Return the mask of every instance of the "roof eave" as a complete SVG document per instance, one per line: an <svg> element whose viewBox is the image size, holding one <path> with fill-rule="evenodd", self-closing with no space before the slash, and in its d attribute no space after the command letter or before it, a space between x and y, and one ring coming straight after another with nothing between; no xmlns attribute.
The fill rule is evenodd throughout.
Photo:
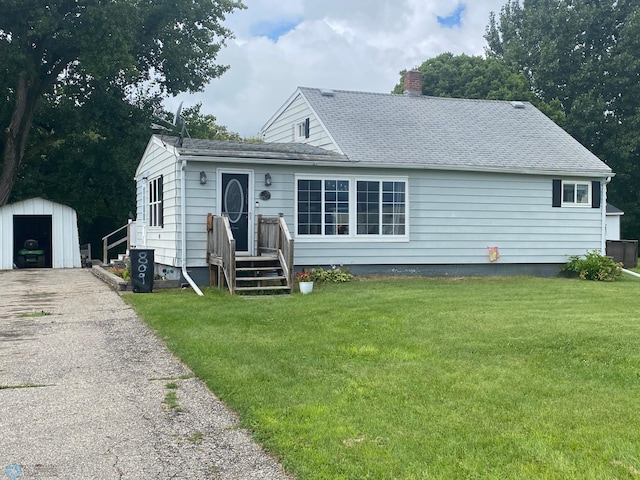
<svg viewBox="0 0 640 480"><path fill-rule="evenodd" d="M513 168L478 166L452 165L441 165L409 163L397 164L366 162L351 162L350 165L362 167L393 169L435 170L444 171L459 171L472 172L495 173L521 174L532 175L552 176L575 177L613 177L616 175L612 171L600 170L583 170L541 169Z"/></svg>
<svg viewBox="0 0 640 480"><path fill-rule="evenodd" d="M256 163L262 163L266 160L273 164L307 164L310 162L322 163L324 165L333 164L343 166L346 164L352 164L346 156L328 155L320 155L297 153L247 151L219 150L213 151L181 150L180 157L189 161L214 161L222 159L225 161L232 161L236 160L245 162Z"/></svg>

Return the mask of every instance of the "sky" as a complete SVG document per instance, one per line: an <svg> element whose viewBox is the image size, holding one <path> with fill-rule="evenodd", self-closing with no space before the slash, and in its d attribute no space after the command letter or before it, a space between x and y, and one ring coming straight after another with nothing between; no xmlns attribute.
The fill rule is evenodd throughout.
<svg viewBox="0 0 640 480"><path fill-rule="evenodd" d="M455 54L482 55L486 43L483 37L491 11L498 13L506 0L243 0L248 9L237 10L226 18L224 25L234 32L235 38L227 41L218 58L218 63L231 66L222 77L212 81L201 93L179 96L166 101L164 107L174 112L182 101L183 108L202 103L201 113L215 115L217 122L244 137L255 137L272 116L291 96L298 86L386 93L390 93L400 78L399 71L419 66L424 61L446 52Z"/></svg>

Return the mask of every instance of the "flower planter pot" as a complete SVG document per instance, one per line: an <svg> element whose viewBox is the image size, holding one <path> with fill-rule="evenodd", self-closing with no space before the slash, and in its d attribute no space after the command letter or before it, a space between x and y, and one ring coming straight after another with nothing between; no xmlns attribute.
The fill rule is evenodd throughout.
<svg viewBox="0 0 640 480"><path fill-rule="evenodd" d="M313 288L313 282L299 282L299 288L301 293L303 294L307 294L312 292Z"/></svg>

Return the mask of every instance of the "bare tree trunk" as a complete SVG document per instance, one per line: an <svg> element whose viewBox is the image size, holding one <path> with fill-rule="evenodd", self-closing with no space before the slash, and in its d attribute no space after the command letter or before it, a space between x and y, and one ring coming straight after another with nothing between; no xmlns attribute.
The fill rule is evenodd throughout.
<svg viewBox="0 0 640 480"><path fill-rule="evenodd" d="M35 108L38 97L38 88L34 84L34 79L29 77L26 72L22 72L18 79L13 112L10 124L5 131L6 136L4 146L2 168L0 175L0 206L5 205L8 201L23 159L32 125Z"/></svg>

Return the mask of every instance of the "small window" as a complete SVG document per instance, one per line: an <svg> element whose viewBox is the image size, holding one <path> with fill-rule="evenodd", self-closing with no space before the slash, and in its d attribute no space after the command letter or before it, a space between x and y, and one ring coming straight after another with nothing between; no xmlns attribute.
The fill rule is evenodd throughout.
<svg viewBox="0 0 640 480"><path fill-rule="evenodd" d="M563 181L562 186L562 201L563 205L589 206L591 202L590 197L590 183L584 182L579 182Z"/></svg>
<svg viewBox="0 0 640 480"><path fill-rule="evenodd" d="M308 118L303 121L295 124L294 136L296 141L303 141L309 138L310 132L310 119Z"/></svg>
<svg viewBox="0 0 640 480"><path fill-rule="evenodd" d="M149 196L149 227L163 227L163 177L162 175L149 181L149 186L148 190Z"/></svg>

